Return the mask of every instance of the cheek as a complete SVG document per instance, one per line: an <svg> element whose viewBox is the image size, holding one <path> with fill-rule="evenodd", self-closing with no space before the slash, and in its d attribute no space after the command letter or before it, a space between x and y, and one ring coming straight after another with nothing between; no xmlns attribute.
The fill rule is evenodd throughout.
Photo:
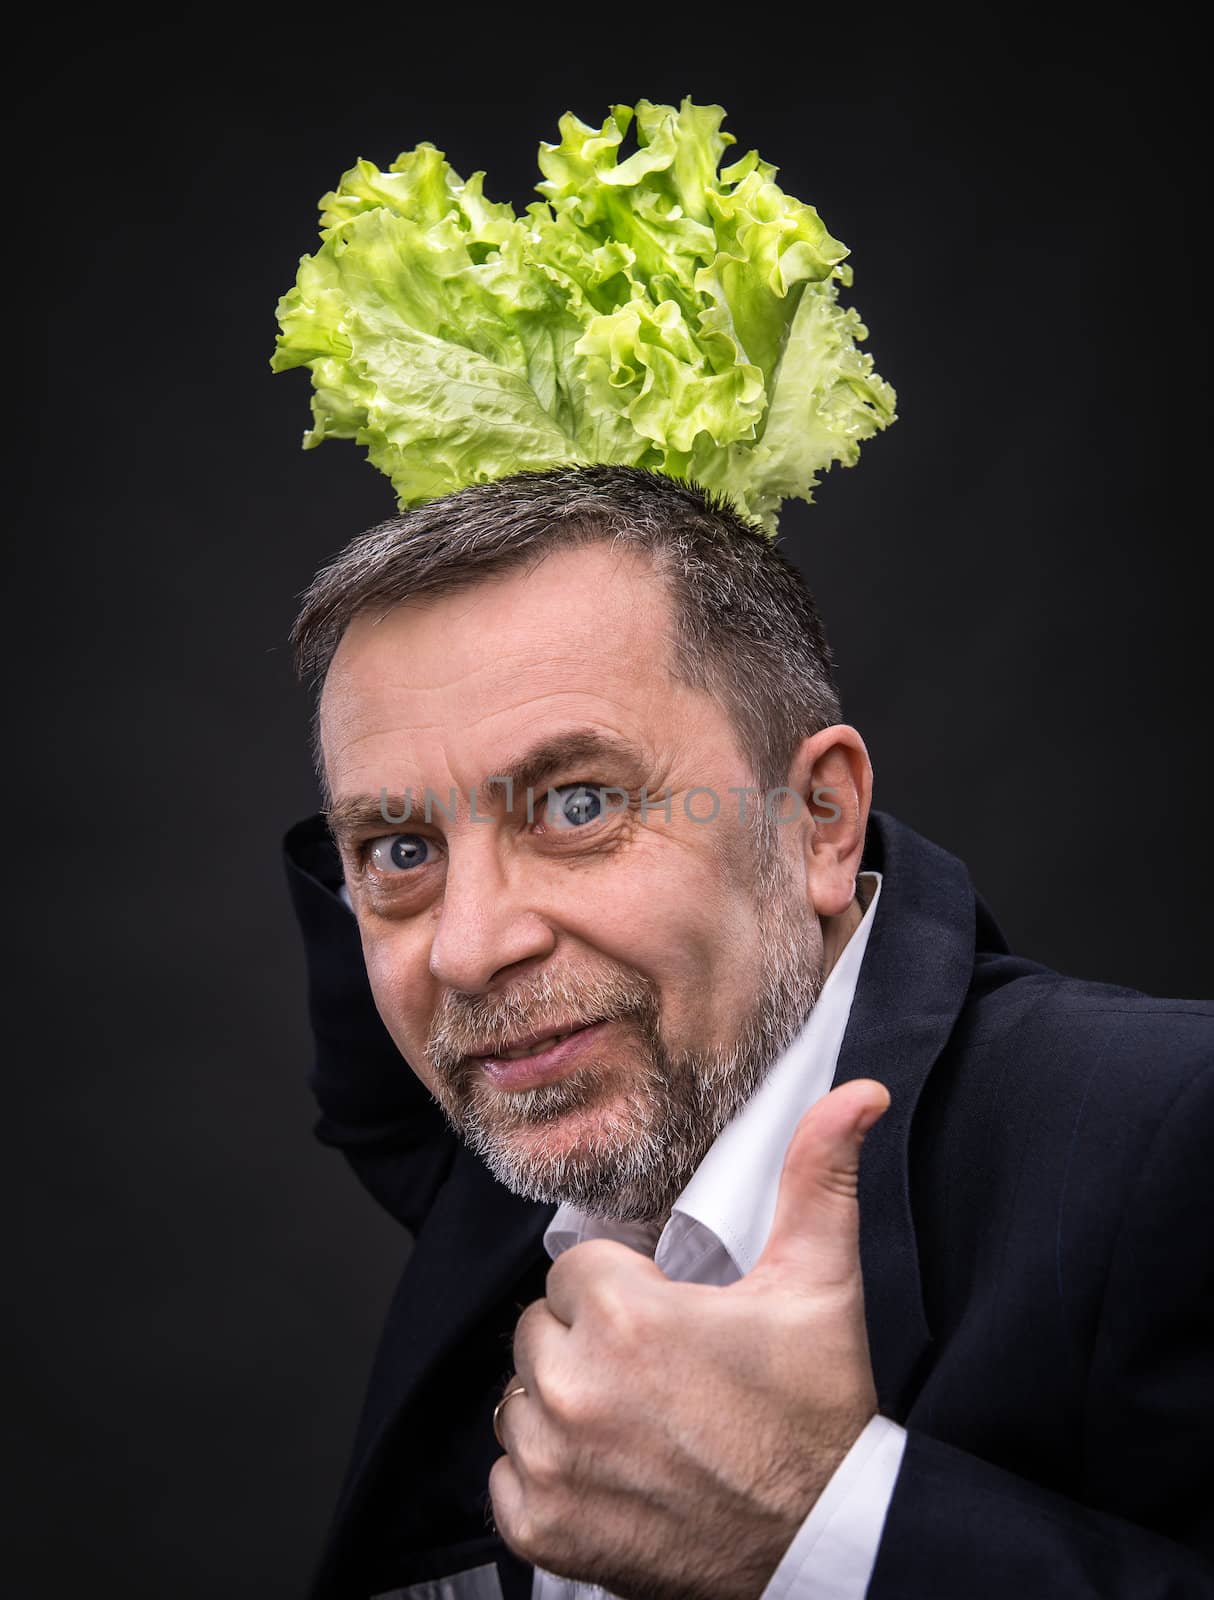
<svg viewBox="0 0 1214 1600"><path fill-rule="evenodd" d="M380 1017L393 1040L415 1070L424 1060L423 1046L427 1036L432 1005L431 984L425 958L390 939L370 939L363 937L364 961L373 998Z"/></svg>
<svg viewBox="0 0 1214 1600"><path fill-rule="evenodd" d="M697 865L699 870L648 874L623 895L603 894L596 899L592 918L583 903L570 927L580 941L608 958L639 971L658 986L668 1041L673 1045L713 1042L729 1033L737 1016L751 1004L762 974L761 942L753 897L736 884L725 884L710 867Z"/></svg>

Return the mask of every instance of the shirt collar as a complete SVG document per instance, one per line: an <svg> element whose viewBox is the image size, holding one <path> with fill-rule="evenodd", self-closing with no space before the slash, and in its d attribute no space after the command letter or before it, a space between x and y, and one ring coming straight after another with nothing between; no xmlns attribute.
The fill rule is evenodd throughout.
<svg viewBox="0 0 1214 1600"><path fill-rule="evenodd" d="M831 1087L880 893L882 874L873 871L862 875L873 891L860 921L828 975L809 1018L742 1109L719 1135L676 1202L668 1222L628 1223L589 1217L571 1205L561 1204L545 1232L544 1245L551 1257L589 1238L613 1238L662 1260L663 1248L677 1234L685 1257L688 1232L705 1231L726 1250L738 1274L746 1275L758 1260L771 1228L785 1152L802 1114Z"/></svg>

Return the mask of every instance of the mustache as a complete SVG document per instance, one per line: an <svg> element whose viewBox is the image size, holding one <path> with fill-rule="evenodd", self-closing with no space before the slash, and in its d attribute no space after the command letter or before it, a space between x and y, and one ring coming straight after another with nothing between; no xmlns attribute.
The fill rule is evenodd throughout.
<svg viewBox="0 0 1214 1600"><path fill-rule="evenodd" d="M505 1048L511 1039L531 1036L555 1020L577 1028L601 1021L616 1021L634 1017L648 1032L656 1031L659 1007L656 985L638 972L619 969L603 974L541 973L533 982L517 985L499 995L471 995L449 990L436 1014L425 1049L430 1070L452 1085L476 1070L471 1057L488 1042L494 1048Z"/></svg>

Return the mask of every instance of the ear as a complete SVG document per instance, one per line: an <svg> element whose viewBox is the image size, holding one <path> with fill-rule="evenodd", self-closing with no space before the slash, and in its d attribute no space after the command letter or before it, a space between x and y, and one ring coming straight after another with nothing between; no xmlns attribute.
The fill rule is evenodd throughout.
<svg viewBox="0 0 1214 1600"><path fill-rule="evenodd" d="M852 904L862 857L872 792L873 773L865 743L856 728L842 724L829 727L804 740L793 757L787 782L800 801L796 814L785 825L800 829L797 843L804 858L808 895L820 917L839 915Z"/></svg>

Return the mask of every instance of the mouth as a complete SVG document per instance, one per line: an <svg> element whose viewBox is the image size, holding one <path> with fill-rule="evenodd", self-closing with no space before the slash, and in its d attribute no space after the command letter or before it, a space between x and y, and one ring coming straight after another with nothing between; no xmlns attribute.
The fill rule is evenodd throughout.
<svg viewBox="0 0 1214 1600"><path fill-rule="evenodd" d="M536 1034L518 1041L509 1049L496 1054L473 1055L469 1059L481 1069L496 1087L513 1090L535 1087L566 1075L585 1052L611 1024L605 1020L542 1035Z"/></svg>

